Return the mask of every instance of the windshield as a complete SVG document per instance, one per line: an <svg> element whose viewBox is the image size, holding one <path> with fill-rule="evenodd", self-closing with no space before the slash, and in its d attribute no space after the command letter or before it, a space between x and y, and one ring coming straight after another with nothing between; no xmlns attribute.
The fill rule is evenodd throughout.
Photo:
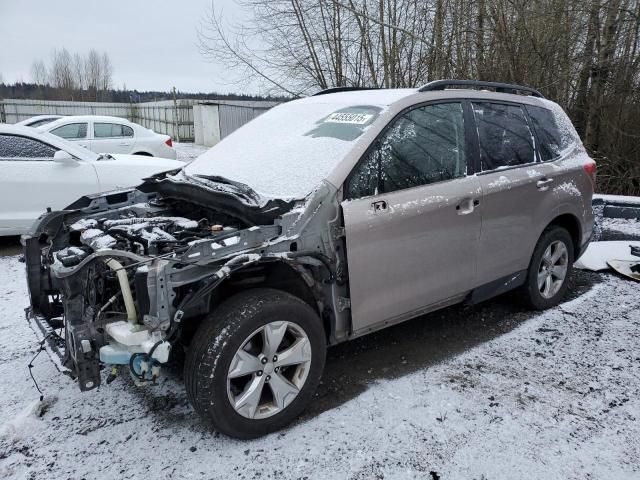
<svg viewBox="0 0 640 480"><path fill-rule="evenodd" d="M271 109L234 132L186 167L184 173L192 177L221 177L247 185L263 198L302 199L319 184L347 154L361 135L378 117L383 107L368 105L352 105L306 99L287 103Z"/></svg>

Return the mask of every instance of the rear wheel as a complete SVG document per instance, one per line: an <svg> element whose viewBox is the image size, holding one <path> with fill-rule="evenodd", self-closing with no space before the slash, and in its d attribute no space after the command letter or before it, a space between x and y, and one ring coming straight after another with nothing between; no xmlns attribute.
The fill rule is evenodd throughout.
<svg viewBox="0 0 640 480"><path fill-rule="evenodd" d="M529 305L536 309L545 309L557 305L563 299L568 287L568 280L572 270L574 258L573 243L571 236L567 230L558 226L551 226L544 231L535 248L530 264L525 285L523 287L524 298Z"/></svg>
<svg viewBox="0 0 640 480"><path fill-rule="evenodd" d="M315 311L303 301L285 292L269 289L254 289L234 296L209 315L196 333L188 351L185 366L185 383L189 400L199 414L209 421L220 432L238 438L251 438L263 435L283 427L299 415L311 399L319 382L324 367L326 348L325 332Z"/></svg>

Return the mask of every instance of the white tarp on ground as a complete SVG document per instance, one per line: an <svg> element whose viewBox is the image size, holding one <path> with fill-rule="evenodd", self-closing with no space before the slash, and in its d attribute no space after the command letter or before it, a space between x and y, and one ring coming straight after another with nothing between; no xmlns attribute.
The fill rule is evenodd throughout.
<svg viewBox="0 0 640 480"><path fill-rule="evenodd" d="M588 247L586 251L574 265L577 268L586 269L596 271L605 270L611 268L607 264L608 260L636 261L640 262L640 258L631 255L630 246L636 246L640 248L640 241L605 241L601 242L592 242Z"/></svg>

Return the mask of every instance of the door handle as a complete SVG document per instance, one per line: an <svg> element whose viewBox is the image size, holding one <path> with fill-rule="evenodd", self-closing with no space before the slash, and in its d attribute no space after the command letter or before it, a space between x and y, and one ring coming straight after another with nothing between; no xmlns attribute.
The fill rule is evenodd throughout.
<svg viewBox="0 0 640 480"><path fill-rule="evenodd" d="M386 201L382 200L381 201L377 201L372 203L371 205L374 213L385 211L387 210L387 205Z"/></svg>
<svg viewBox="0 0 640 480"><path fill-rule="evenodd" d="M549 189L550 184L555 180L547 178L546 178L536 182L536 184L537 188L541 191L545 191Z"/></svg>
<svg viewBox="0 0 640 480"><path fill-rule="evenodd" d="M477 199L464 199L461 203L456 206L456 208L458 215L466 215L472 213L475 209L481 202Z"/></svg>
<svg viewBox="0 0 640 480"><path fill-rule="evenodd" d="M122 142L118 144L121 146L128 146L131 144L126 142Z"/></svg>

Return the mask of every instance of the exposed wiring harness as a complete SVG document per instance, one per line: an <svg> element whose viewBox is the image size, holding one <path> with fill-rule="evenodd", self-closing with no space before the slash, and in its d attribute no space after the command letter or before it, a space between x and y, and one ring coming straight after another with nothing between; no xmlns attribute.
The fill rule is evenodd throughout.
<svg viewBox="0 0 640 480"><path fill-rule="evenodd" d="M34 362L42 351L46 350L45 343L50 337L56 337L61 340L60 334L54 331L50 331L39 343L39 347L36 353L33 357L28 364L28 368L30 376L33 382L35 387L40 395L39 400L43 402L44 396L44 392L40 387L33 374Z"/></svg>

